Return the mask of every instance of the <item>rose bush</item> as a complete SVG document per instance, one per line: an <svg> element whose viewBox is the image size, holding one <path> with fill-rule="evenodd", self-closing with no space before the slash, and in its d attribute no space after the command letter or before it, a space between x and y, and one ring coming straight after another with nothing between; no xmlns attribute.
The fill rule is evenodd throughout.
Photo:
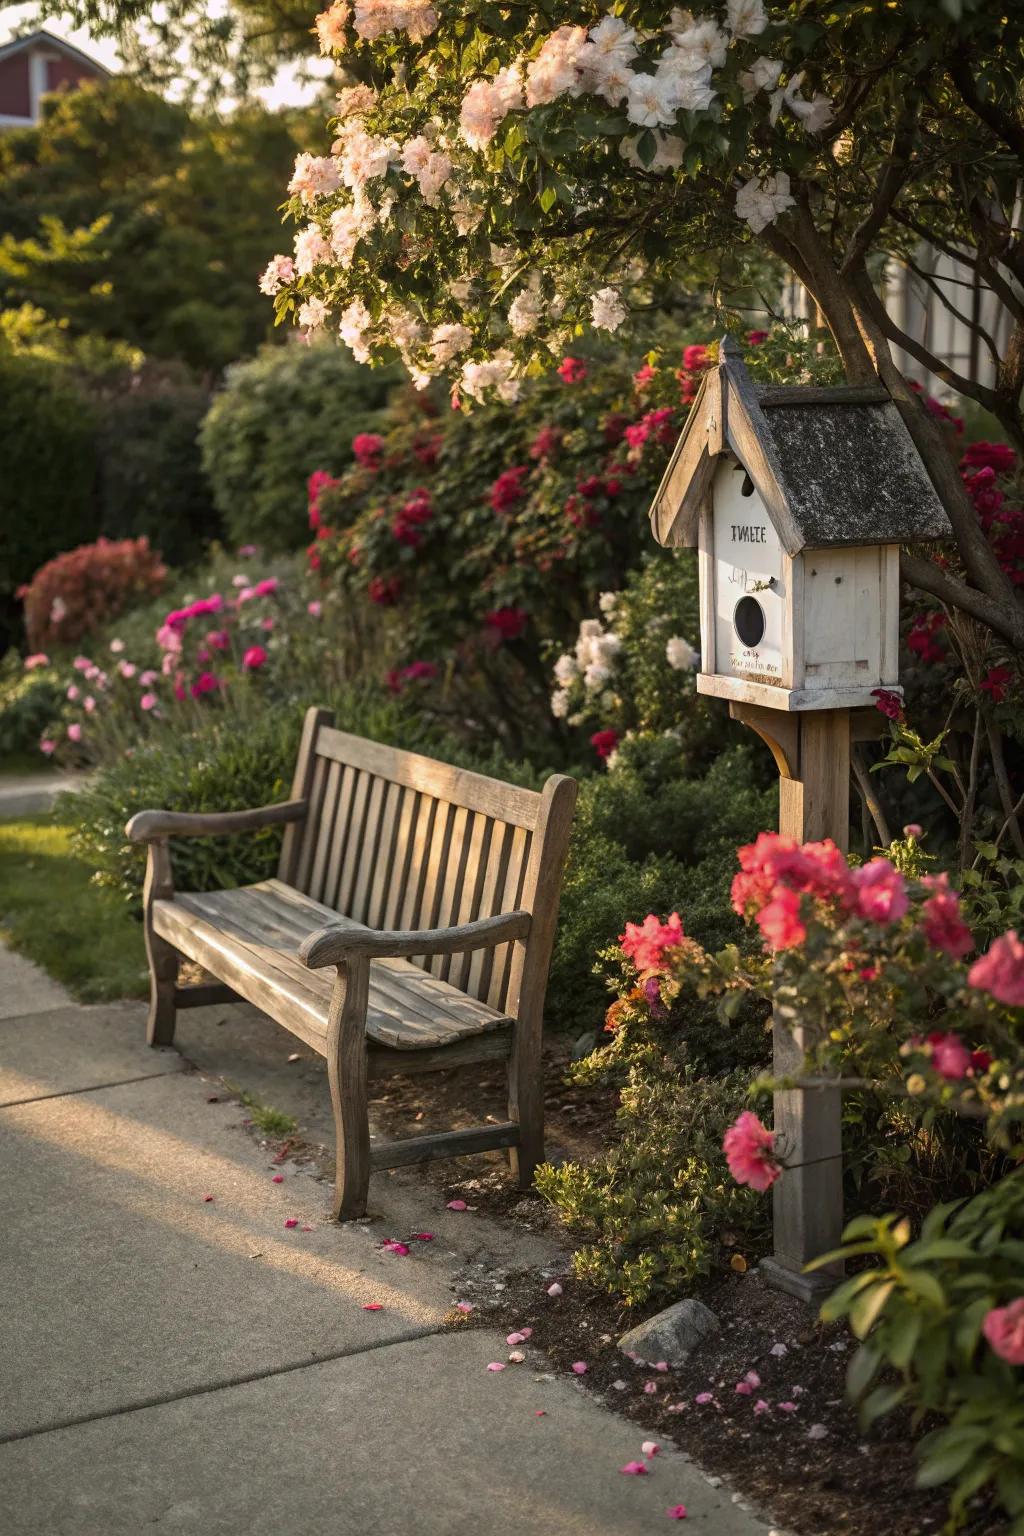
<svg viewBox="0 0 1024 1536"><path fill-rule="evenodd" d="M32 651L72 645L130 607L144 602L162 589L168 572L159 554L150 549L148 538L115 541L101 540L60 555L44 564L18 593L24 604L25 627Z"/></svg>

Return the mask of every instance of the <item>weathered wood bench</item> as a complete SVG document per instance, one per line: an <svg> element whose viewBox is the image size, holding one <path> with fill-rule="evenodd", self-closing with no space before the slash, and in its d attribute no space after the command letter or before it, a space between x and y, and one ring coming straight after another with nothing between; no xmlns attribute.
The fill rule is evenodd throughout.
<svg viewBox="0 0 1024 1536"><path fill-rule="evenodd" d="M144 811L128 822L128 837L149 844L143 915L151 976L149 1044L171 1044L177 1009L244 997L327 1059L337 1141L335 1216L344 1220L365 1214L370 1170L505 1147L524 1188L543 1156L542 1012L576 786L573 779L555 775L537 793L335 730L328 710L307 711L290 801L262 808L213 815ZM370 1146L367 1080L497 1059L508 1062L508 1121ZM169 846L171 837L233 834L285 823L277 878L236 889L201 894L174 891ZM177 976L182 956L197 961L219 981L180 987Z"/></svg>

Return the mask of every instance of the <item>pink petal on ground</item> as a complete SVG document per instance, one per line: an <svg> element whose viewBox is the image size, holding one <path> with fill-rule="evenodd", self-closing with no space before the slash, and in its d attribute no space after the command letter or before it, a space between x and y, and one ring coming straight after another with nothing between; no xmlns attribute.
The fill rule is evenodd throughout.
<svg viewBox="0 0 1024 1536"><path fill-rule="evenodd" d="M637 1353L633 1351L626 1351L626 1356L634 1362L638 1364L642 1363Z"/></svg>
<svg viewBox="0 0 1024 1536"><path fill-rule="evenodd" d="M770 1412L770 1406L768 1402L760 1398L753 1406L753 1412L756 1417Z"/></svg>
<svg viewBox="0 0 1024 1536"><path fill-rule="evenodd" d="M506 1364L499 1362L490 1362L486 1368L488 1372L500 1372L506 1369Z"/></svg>
<svg viewBox="0 0 1024 1536"><path fill-rule="evenodd" d="M778 1410L787 1413L793 1413L798 1411L798 1405L794 1402L788 1401L786 1402L779 1402L777 1405Z"/></svg>
<svg viewBox="0 0 1024 1536"><path fill-rule="evenodd" d="M272 1182L280 1184L284 1181L284 1176L279 1173L272 1176Z"/></svg>
<svg viewBox="0 0 1024 1536"><path fill-rule="evenodd" d="M656 1393L658 1389L656 1383L652 1381L644 1383L643 1390L644 1394L652 1395Z"/></svg>
<svg viewBox="0 0 1024 1536"><path fill-rule="evenodd" d="M753 1388L750 1383L744 1380L735 1384L735 1393L746 1396L751 1396L753 1392Z"/></svg>
<svg viewBox="0 0 1024 1536"><path fill-rule="evenodd" d="M372 1302L363 1305L362 1309L369 1311L377 1311L383 1309L383 1304L376 1302Z"/></svg>
<svg viewBox="0 0 1024 1536"><path fill-rule="evenodd" d="M550 1297L557 1297L563 1295L563 1287L557 1282L555 1282L547 1288L546 1294Z"/></svg>
<svg viewBox="0 0 1024 1536"><path fill-rule="evenodd" d="M405 1255L409 1254L410 1250L408 1246L395 1240L387 1240L381 1244L382 1250L401 1255Z"/></svg>
<svg viewBox="0 0 1024 1536"><path fill-rule="evenodd" d="M213 1202L214 1198L213 1194L204 1194L203 1199L204 1203Z"/></svg>
<svg viewBox="0 0 1024 1536"><path fill-rule="evenodd" d="M526 1357L523 1351L517 1350L512 1350L509 1355L509 1362L514 1364L523 1363Z"/></svg>
<svg viewBox="0 0 1024 1536"><path fill-rule="evenodd" d="M465 1211L468 1209L466 1201L456 1199L447 1203L447 1209L455 1211Z"/></svg>
<svg viewBox="0 0 1024 1536"><path fill-rule="evenodd" d="M695 1402L700 1405L705 1405L713 1401L713 1394L710 1392L703 1392L696 1395Z"/></svg>
<svg viewBox="0 0 1024 1536"><path fill-rule="evenodd" d="M518 1345L526 1341L528 1334L516 1331L509 1334L506 1339L506 1343L510 1346Z"/></svg>
<svg viewBox="0 0 1024 1536"><path fill-rule="evenodd" d="M644 1463L635 1461L631 1461L619 1469L621 1474L633 1476L647 1475L648 1469Z"/></svg>
<svg viewBox="0 0 1024 1536"><path fill-rule="evenodd" d="M750 1387L755 1389L761 1386L761 1379L756 1371L751 1370L745 1373L744 1380Z"/></svg>
<svg viewBox="0 0 1024 1536"><path fill-rule="evenodd" d="M304 1232L310 1232L314 1230L311 1225L303 1225L301 1229Z"/></svg>
<svg viewBox="0 0 1024 1536"><path fill-rule="evenodd" d="M287 1218L284 1222L284 1226L289 1229L297 1227L299 1224L297 1218Z"/></svg>
<svg viewBox="0 0 1024 1536"><path fill-rule="evenodd" d="M686 1410L687 1405L683 1400L674 1404L666 1405L666 1411L670 1413L680 1413Z"/></svg>
<svg viewBox="0 0 1024 1536"><path fill-rule="evenodd" d="M467 1302L457 1302L455 1305L456 1309L464 1314L468 1314L474 1310L474 1305Z"/></svg>
<svg viewBox="0 0 1024 1536"><path fill-rule="evenodd" d="M572 1363L571 1368L572 1372L577 1375L582 1375L586 1373L588 1368L587 1363L582 1361L579 1361Z"/></svg>
<svg viewBox="0 0 1024 1536"><path fill-rule="evenodd" d="M644 1441L641 1446L642 1454L649 1459L659 1453L660 1447L657 1442L649 1441Z"/></svg>
<svg viewBox="0 0 1024 1536"><path fill-rule="evenodd" d="M546 1416L547 1410L535 1410L535 1416L539 1417L542 1416Z"/></svg>
<svg viewBox="0 0 1024 1536"><path fill-rule="evenodd" d="M519 1330L524 1340L528 1340L532 1336L533 1330L531 1327L525 1327Z"/></svg>
<svg viewBox="0 0 1024 1536"><path fill-rule="evenodd" d="M424 1242L429 1242L434 1240L434 1234L429 1232L417 1232L410 1235L412 1240Z"/></svg>
<svg viewBox="0 0 1024 1536"><path fill-rule="evenodd" d="M681 1520L687 1518L687 1506L680 1504L675 1506L670 1507L666 1512L668 1518L676 1520Z"/></svg>
<svg viewBox="0 0 1024 1536"><path fill-rule="evenodd" d="M651 1368L659 1372L667 1372L669 1369L669 1364L663 1360L652 1364Z"/></svg>

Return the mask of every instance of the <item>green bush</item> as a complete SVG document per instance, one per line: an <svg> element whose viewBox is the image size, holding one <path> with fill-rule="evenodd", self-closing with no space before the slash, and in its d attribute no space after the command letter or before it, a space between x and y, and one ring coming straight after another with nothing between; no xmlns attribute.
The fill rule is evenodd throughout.
<svg viewBox="0 0 1024 1536"><path fill-rule="evenodd" d="M627 1307L639 1306L656 1297L676 1298L682 1289L726 1262L732 1253L757 1254L765 1247L770 1224L766 1202L733 1182L721 1147L724 1131L745 1105L749 1076L736 1072L716 1079L660 1073L651 1063L632 1071L617 1115L620 1138L608 1153L591 1164L542 1165L536 1176L537 1190L551 1203L567 1226L586 1241L573 1257L575 1272L582 1278L620 1297Z"/></svg>
<svg viewBox="0 0 1024 1536"><path fill-rule="evenodd" d="M223 389L215 398L200 430L202 464L229 538L237 546L256 543L272 551L298 548L306 542L306 479L317 468L339 472L351 462L352 436L373 429L377 414L394 382L391 374L358 366L344 349L327 343L309 346L267 346L254 359L228 368Z"/></svg>
<svg viewBox="0 0 1024 1536"><path fill-rule="evenodd" d="M998 1352L985 1320L1009 1307L1019 1315L1024 1307L1024 1170L1018 1170L961 1206L940 1205L926 1217L917 1240L911 1242L910 1222L895 1216L860 1216L845 1228L843 1258L876 1260L876 1266L859 1271L832 1293L821 1310L825 1319L847 1318L861 1345L848 1366L847 1393L858 1403L864 1427L900 1406L912 1408L915 1424L932 1414L946 1420L919 1443L919 1487L950 1485L951 1529L960 1529L967 1517L969 1503L982 1493L996 1498L1012 1522L1011 1536L1024 1532L1024 1400L1020 1345Z"/></svg>
<svg viewBox="0 0 1024 1536"><path fill-rule="evenodd" d="M62 365L36 356L20 356L0 346L0 475L0 648L21 628L16 592L51 557L95 538L99 522L95 437L96 421L92 405Z"/></svg>
<svg viewBox="0 0 1024 1536"><path fill-rule="evenodd" d="M19 654L12 650L0 662L0 760L24 754L37 754L40 739L59 706L62 693L62 686L56 670L50 667L41 667L26 671Z"/></svg>
<svg viewBox="0 0 1024 1536"><path fill-rule="evenodd" d="M102 406L98 440L102 533L113 539L146 535L154 549L171 565L193 564L222 530L202 468L198 443L198 430L209 405L209 391L198 385L164 379L148 381L145 376L133 378L133 387L116 395Z"/></svg>

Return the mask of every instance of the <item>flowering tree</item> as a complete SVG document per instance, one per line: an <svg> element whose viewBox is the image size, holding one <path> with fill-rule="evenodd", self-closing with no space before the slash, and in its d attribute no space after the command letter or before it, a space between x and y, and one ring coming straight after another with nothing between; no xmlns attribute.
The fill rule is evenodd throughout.
<svg viewBox="0 0 1024 1536"><path fill-rule="evenodd" d="M907 422L955 529L962 569L944 569L919 554L907 554L903 572L915 585L965 609L1016 647L1024 647L1024 611L970 504L935 423L926 416L892 359L893 342L994 414L1014 441L1024 442L1019 396L1024 378L1024 252L1013 225L1024 140L1016 89L1024 20L985 0L913 0L887 7L727 0L698 16L650 4L524 8L469 2L439 9L429 0L338 0L316 20L322 51L342 61L353 83L340 93L331 155L299 157L289 189L298 230L294 254L277 257L262 280L281 313L312 329L330 323L361 359L400 355L417 383L447 372L459 397L515 399L523 379L541 370L584 325L612 333L661 285L677 283L692 256L755 239L809 288L852 383L883 381ZM983 334L998 367L994 387L947 368L889 318L871 280L881 254L911 257L922 240L958 255L1000 296L1015 324L1003 353Z"/></svg>

